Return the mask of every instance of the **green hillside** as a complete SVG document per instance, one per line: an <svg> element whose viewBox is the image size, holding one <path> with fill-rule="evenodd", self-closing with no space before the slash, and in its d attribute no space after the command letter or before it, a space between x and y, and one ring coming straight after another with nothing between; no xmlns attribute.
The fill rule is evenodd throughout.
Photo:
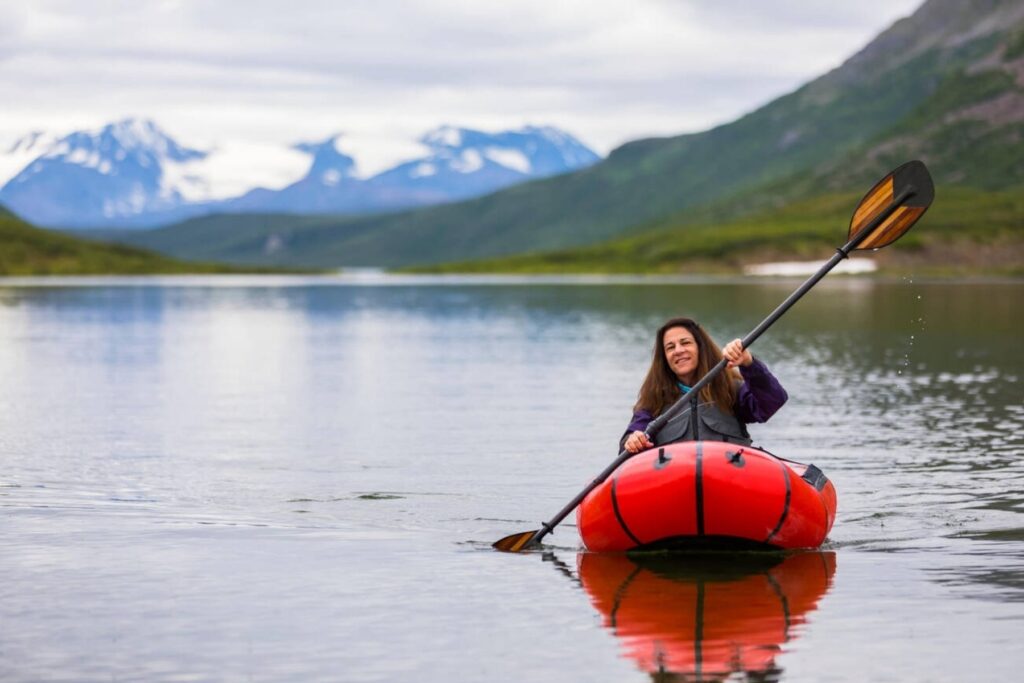
<svg viewBox="0 0 1024 683"><path fill-rule="evenodd" d="M846 240L851 214L861 198L861 194L827 194L726 222L679 226L672 221L649 231L588 247L406 269L412 272L507 273L639 273L643 274L732 273L749 264L776 261L825 261ZM1024 186L1007 191L993 192L968 188L950 188L940 194L924 218L894 247L869 254L885 272L942 275L1024 275Z"/></svg>
<svg viewBox="0 0 1024 683"><path fill-rule="evenodd" d="M281 265L397 267L500 257L528 252L559 251L650 231L669 222L678 228L725 222L827 193L859 192L896 165L910 158L922 158L934 172L942 196L950 186L998 190L1024 185L1024 98L1024 4L1018 0L930 0L911 16L898 22L838 68L736 121L702 133L639 141L617 148L605 161L583 171L521 185L472 201L397 214L358 218L227 216L203 219L128 238L131 242L183 257Z"/></svg>
<svg viewBox="0 0 1024 683"><path fill-rule="evenodd" d="M232 261L244 263L262 263L273 262L274 251L292 245L296 234L323 224L336 225L340 219L336 216L298 216L291 214L215 214L190 219L165 227L145 231L133 230L90 230L87 235L95 235L101 239L128 244L187 259L217 261ZM79 231L84 237L87 231Z"/></svg>
<svg viewBox="0 0 1024 683"><path fill-rule="evenodd" d="M0 276L49 275L136 274L160 274L238 272L239 268L219 265L186 263L136 248L78 239L64 234L36 228L23 221L5 208L0 207Z"/></svg>

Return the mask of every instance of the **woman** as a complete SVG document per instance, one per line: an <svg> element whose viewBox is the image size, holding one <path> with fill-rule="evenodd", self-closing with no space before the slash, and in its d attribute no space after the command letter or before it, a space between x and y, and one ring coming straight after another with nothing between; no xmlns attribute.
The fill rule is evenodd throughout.
<svg viewBox="0 0 1024 683"><path fill-rule="evenodd" d="M632 420L620 442L620 447L633 453L664 444L697 439L723 441L745 445L752 444L745 424L766 421L789 399L786 392L764 364L752 356L739 339L731 341L721 351L699 324L688 318L673 318L661 326L657 333L652 363L640 390ZM682 409L651 439L644 432L649 423L675 402L724 357L729 363L700 393L698 435L693 434L689 407Z"/></svg>

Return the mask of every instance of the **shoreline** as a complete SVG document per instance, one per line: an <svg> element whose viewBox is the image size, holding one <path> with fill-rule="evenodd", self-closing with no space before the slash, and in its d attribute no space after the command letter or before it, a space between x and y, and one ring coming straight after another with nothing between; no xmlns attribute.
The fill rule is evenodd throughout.
<svg viewBox="0 0 1024 683"><path fill-rule="evenodd" d="M236 287L375 286L568 285L587 286L629 285L642 286L726 284L747 285L798 284L815 272L761 275L736 273L680 274L535 273L410 273L360 270L356 272L344 271L320 274L237 274L70 275L0 276L0 288L61 287ZM845 286L883 284L1024 284L1024 276L971 274L949 275L873 272L833 272L821 284L835 283Z"/></svg>

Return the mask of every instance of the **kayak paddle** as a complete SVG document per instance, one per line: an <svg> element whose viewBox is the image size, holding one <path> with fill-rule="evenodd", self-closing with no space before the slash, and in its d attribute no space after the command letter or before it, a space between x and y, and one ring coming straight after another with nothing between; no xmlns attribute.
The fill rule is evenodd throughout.
<svg viewBox="0 0 1024 683"><path fill-rule="evenodd" d="M852 251L860 249L879 249L894 242L911 228L925 212L934 199L934 186L928 170L921 161L913 160L902 165L887 175L868 192L855 209L850 225L847 243L837 249L837 253L795 291L752 331L742 341L743 348L747 349L798 300ZM562 521L590 492L604 481L624 462L634 455L625 450L582 491L548 522L542 524L542 528L509 535L491 544L499 551L518 552L536 545ZM724 358L682 397L649 424L644 432L651 441L660 429L691 400L696 405L700 390L728 365Z"/></svg>

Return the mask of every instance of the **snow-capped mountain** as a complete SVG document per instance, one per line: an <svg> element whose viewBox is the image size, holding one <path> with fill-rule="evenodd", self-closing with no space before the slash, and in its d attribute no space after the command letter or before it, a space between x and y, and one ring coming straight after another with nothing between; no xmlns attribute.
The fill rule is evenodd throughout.
<svg viewBox="0 0 1024 683"><path fill-rule="evenodd" d="M340 145L341 134L337 134L319 142L306 142L295 144L291 148L311 157L306 174L300 179L278 190L261 187L254 189L235 199L224 202L217 210L226 211L251 212L319 213L346 210L358 201L358 189L363 183L356 176L356 162L353 157L343 152Z"/></svg>
<svg viewBox="0 0 1024 683"><path fill-rule="evenodd" d="M360 213L389 211L459 200L486 194L519 182L574 170L595 163L600 157L571 136L554 128L527 127L520 130L492 134L470 129L445 126L429 132L418 139L424 154L368 178L358 177L355 158L344 152L344 137L338 134L319 143L301 143L293 147L314 157L309 172L300 180L278 191L254 190L237 199L226 202L217 209L224 211L267 211L297 213Z"/></svg>
<svg viewBox="0 0 1024 683"><path fill-rule="evenodd" d="M418 203L432 203L457 200L484 194L524 180L544 177L587 166L599 160L598 156L571 136L551 127L527 127L520 130L491 134L469 129L444 126L428 133L419 140L428 150L427 156L403 163L370 179L369 183L376 188L403 189Z"/></svg>
<svg viewBox="0 0 1024 683"><path fill-rule="evenodd" d="M0 157L0 182L10 178L0 189L0 202L34 223L55 227L147 227L213 211L226 212L351 213L380 212L458 200L485 194L522 181L574 170L596 162L600 157L570 135L551 127L529 127L495 134L445 125L420 137L423 154L370 177L359 177L356 157L344 151L345 139L339 134L317 142L303 142L288 147L225 142L204 150L181 145L150 120L127 119L92 131L79 131L58 139L36 132L19 140Z"/></svg>
<svg viewBox="0 0 1024 683"><path fill-rule="evenodd" d="M149 121L127 119L104 127L97 131L79 131L66 136L46 146L45 150L5 184L0 193L0 201L19 214L36 223L53 226L74 226L93 225L137 215L166 213L187 203L187 188L197 180L186 172L172 172L206 157L205 152L181 146ZM178 179L177 185L166 182L173 177Z"/></svg>

